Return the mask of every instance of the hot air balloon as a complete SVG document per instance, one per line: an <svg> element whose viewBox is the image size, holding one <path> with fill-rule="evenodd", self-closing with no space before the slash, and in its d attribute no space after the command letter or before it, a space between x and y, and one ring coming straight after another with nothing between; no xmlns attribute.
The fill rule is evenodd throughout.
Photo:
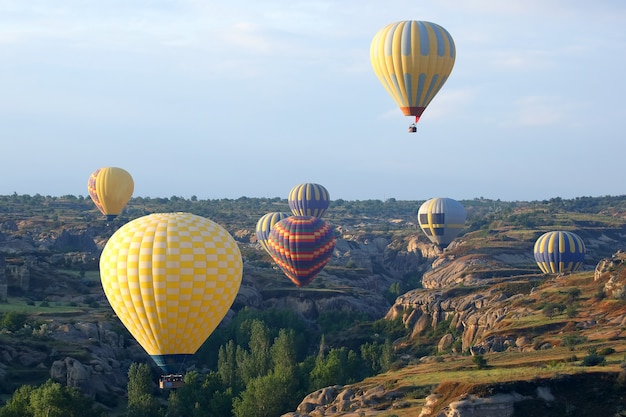
<svg viewBox="0 0 626 417"><path fill-rule="evenodd" d="M238 292L242 278L243 264L240 251L233 237L220 225L203 217L187 213L157 213L138 218L125 224L112 235L101 252L100 271L103 289L115 313L131 334L168 376L178 377L187 359L196 352L218 325L229 310Z"/></svg>
<svg viewBox="0 0 626 417"><path fill-rule="evenodd" d="M256 234L257 240L266 251L266 252L270 253L267 244L267 240L269 236L271 229L276 223L285 218L291 216L291 214L283 212L271 212L262 216L258 221L256 225Z"/></svg>
<svg viewBox="0 0 626 417"><path fill-rule="evenodd" d="M423 21L408 20L392 23L379 30L374 37L370 47L370 58L375 74L388 92L406 116L415 116L416 124L426 108L448 79L454 65L456 52L454 42L450 34L442 27L434 23ZM409 128L409 132L416 132L415 123Z"/></svg>
<svg viewBox="0 0 626 417"><path fill-rule="evenodd" d="M333 232L329 224L317 217L309 216L290 216L276 223L271 230L267 243L270 254L275 262L292 282L298 287L304 286L310 283L317 274L321 271L331 258L335 243Z"/></svg>
<svg viewBox="0 0 626 417"><path fill-rule="evenodd" d="M433 198L423 203L418 210L418 223L431 242L435 244L441 250L448 246L461 232L464 227L466 216L466 212L463 206L457 201L450 198Z"/></svg>
<svg viewBox="0 0 626 417"><path fill-rule="evenodd" d="M552 231L544 234L539 237L535 243L534 248L534 256L537 263L542 272L546 274L553 273L557 273L574 272L581 266L584 260L586 249L583 241L579 236L574 233L566 231Z"/></svg>
<svg viewBox="0 0 626 417"><path fill-rule="evenodd" d="M90 176L88 182L88 192L96 206L107 218L107 220L112 220L119 215L130 199L134 190L134 182L132 177L125 169L114 167L105 167L94 171Z"/></svg>
<svg viewBox="0 0 626 417"><path fill-rule="evenodd" d="M330 204L330 197L326 188L322 185L311 183L304 183L293 187L288 196L288 204L294 216L305 216L322 217L322 216L328 208Z"/></svg>

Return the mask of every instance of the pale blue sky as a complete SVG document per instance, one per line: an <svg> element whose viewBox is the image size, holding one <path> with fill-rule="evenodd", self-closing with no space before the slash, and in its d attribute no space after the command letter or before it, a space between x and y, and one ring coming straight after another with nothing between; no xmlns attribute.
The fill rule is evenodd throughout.
<svg viewBox="0 0 626 417"><path fill-rule="evenodd" d="M200 198L285 197L294 185L304 182L318 182L328 189L332 199L360 200L377 199L423 200L437 196L465 199L481 197L511 201L626 194L623 171L626 80L626 2L563 0L338 0L334 1L254 0L0 0L0 136L4 149L0 171L0 194L85 195L89 173L102 166L121 166L135 177L135 196ZM458 56L450 78L422 116L416 135L406 131L413 118L403 116L374 74L369 61L369 45L376 31L390 22L409 19L432 21L448 29L455 41Z"/></svg>

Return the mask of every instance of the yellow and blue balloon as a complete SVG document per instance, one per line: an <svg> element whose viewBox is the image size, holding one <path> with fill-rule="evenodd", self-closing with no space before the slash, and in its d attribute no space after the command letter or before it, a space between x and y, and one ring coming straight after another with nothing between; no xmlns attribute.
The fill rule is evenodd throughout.
<svg viewBox="0 0 626 417"><path fill-rule="evenodd" d="M322 217L330 205L330 196L328 191L323 185L312 183L303 183L292 188L288 196L288 204L294 216L305 216Z"/></svg>
<svg viewBox="0 0 626 417"><path fill-rule="evenodd" d="M552 231L543 234L536 240L534 247L534 257L541 271L546 274L551 274L573 272L580 268L584 261L586 250L585 245L581 237L572 232L566 231Z"/></svg>
<svg viewBox="0 0 626 417"><path fill-rule="evenodd" d="M271 212L262 216L257 222L255 231L256 233L257 240L269 255L270 253L267 243L271 229L278 222L290 216L291 214L284 212Z"/></svg>
<svg viewBox="0 0 626 417"><path fill-rule="evenodd" d="M384 87L406 116L414 116L416 124L427 107L448 79L454 65L456 56L456 49L452 36L440 25L426 21L406 20L389 24L378 31L374 37L370 47L370 61L376 75Z"/></svg>
<svg viewBox="0 0 626 417"><path fill-rule="evenodd" d="M441 250L448 246L462 231L465 225L466 215L466 211L462 204L455 200L450 198L441 198L439 197L428 200L421 205L418 211L418 222L421 228L427 236L429 240Z"/></svg>

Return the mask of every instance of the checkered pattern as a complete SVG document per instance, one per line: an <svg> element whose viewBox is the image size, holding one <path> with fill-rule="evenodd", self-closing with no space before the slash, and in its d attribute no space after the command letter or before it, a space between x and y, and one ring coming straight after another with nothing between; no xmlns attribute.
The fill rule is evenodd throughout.
<svg viewBox="0 0 626 417"><path fill-rule="evenodd" d="M116 314L142 347L151 355L192 354L200 347L221 321L234 301L241 283L243 267L240 251L234 239L223 227L208 219L188 213L165 213L145 216L134 220L121 227L108 241L101 255L100 264L101 279L105 294Z"/></svg>

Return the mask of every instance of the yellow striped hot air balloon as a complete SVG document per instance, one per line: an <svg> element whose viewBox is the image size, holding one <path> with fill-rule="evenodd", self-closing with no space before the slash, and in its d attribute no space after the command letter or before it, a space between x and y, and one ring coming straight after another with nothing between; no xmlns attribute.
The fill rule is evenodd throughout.
<svg viewBox="0 0 626 417"><path fill-rule="evenodd" d="M107 216L107 220L111 220L120 214L132 196L134 189L134 182L132 177L126 170L116 167L105 167L98 169L91 174L88 181L88 192L93 201L96 206L103 214Z"/></svg>
<svg viewBox="0 0 626 417"><path fill-rule="evenodd" d="M180 373L186 359L195 353L223 319L234 301L241 283L243 264L240 251L234 239L223 227L208 219L188 213L157 213L138 218L124 225L113 234L102 251L100 262L100 273L104 292L116 314L132 335L163 371L169 374Z"/></svg>
<svg viewBox="0 0 626 417"><path fill-rule="evenodd" d="M257 222L255 231L256 233L257 240L269 255L270 253L267 243L271 229L278 222L287 217L291 216L291 214L284 212L271 212L262 216Z"/></svg>
<svg viewBox="0 0 626 417"><path fill-rule="evenodd" d="M376 75L384 87L406 116L414 116L416 124L426 108L448 79L454 65L456 54L455 45L452 37L447 30L437 24L424 21L407 20L392 23L379 30L374 37L370 47L370 60Z"/></svg>
<svg viewBox="0 0 626 417"><path fill-rule="evenodd" d="M563 231L552 231L544 234L539 237L535 243L534 248L534 256L537 263L542 272L546 274L573 272L580 268L584 260L586 249L582 238L573 232Z"/></svg>
<svg viewBox="0 0 626 417"><path fill-rule="evenodd" d="M293 187L288 196L288 204L294 216L305 216L322 217L330 205L330 196L328 191L323 185L312 183L303 183Z"/></svg>

